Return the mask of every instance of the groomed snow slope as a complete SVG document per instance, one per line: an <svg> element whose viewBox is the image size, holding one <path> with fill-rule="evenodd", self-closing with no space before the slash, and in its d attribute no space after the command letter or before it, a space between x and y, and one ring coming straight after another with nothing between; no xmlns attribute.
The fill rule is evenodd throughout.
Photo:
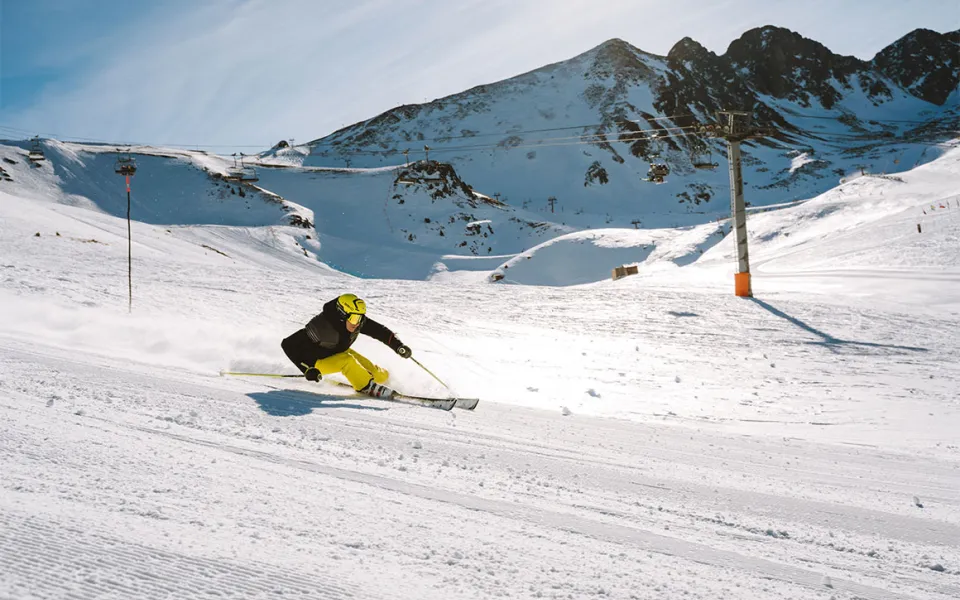
<svg viewBox="0 0 960 600"><path fill-rule="evenodd" d="M960 597L960 382L957 256L960 208L919 209L933 197L954 194L955 153L890 185L922 200L913 212L881 182L866 181L791 209L750 217L751 232L789 231L753 245L756 299L736 299L723 243L691 265L647 269L639 276L581 286L543 287L446 281L361 280L335 272L304 253L290 227L162 226L133 223L133 313L127 313L126 222L102 211L0 192L0 598L529 598L742 598L943 600ZM322 302L346 290L363 295L376 318L394 329L420 360L461 393L481 396L477 411L448 413L354 397L327 383L219 377L220 368L291 372L278 343L318 311ZM365 338L357 348L392 371L392 384L407 392L441 393L428 374Z"/></svg>

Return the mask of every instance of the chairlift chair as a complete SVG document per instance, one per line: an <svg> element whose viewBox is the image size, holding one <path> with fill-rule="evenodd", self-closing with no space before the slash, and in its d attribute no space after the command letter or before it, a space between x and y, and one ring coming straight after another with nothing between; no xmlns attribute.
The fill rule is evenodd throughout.
<svg viewBox="0 0 960 600"><path fill-rule="evenodd" d="M257 182L259 179L255 169L251 167L245 167L238 172L238 180L242 183L250 183Z"/></svg>
<svg viewBox="0 0 960 600"><path fill-rule="evenodd" d="M45 159L39 137L36 137L31 140L32 144L31 148L28 151L28 160L35 161L41 161Z"/></svg>
<svg viewBox="0 0 960 600"><path fill-rule="evenodd" d="M115 173L126 176L133 176L137 169L136 160L128 155L121 154L118 158L115 164Z"/></svg>
<svg viewBox="0 0 960 600"><path fill-rule="evenodd" d="M664 183L665 177L669 175L670 171L669 166L664 163L651 163L645 181L656 183Z"/></svg>
<svg viewBox="0 0 960 600"><path fill-rule="evenodd" d="M692 163L694 168L708 170L716 169L719 165L712 160L712 151L702 152L694 153L692 157Z"/></svg>
<svg viewBox="0 0 960 600"><path fill-rule="evenodd" d="M241 183L252 183L259 180L254 167L247 167L244 163L244 158L249 156L242 152L231 154L234 159L233 169L230 169L225 179L229 181L232 180ZM239 167L236 163L239 156Z"/></svg>

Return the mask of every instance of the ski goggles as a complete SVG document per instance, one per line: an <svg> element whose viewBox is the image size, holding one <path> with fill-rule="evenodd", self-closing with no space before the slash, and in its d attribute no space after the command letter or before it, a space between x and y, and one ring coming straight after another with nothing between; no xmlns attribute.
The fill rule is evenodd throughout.
<svg viewBox="0 0 960 600"><path fill-rule="evenodd" d="M363 318L363 314L353 313L349 313L346 318L346 322L355 325L359 325Z"/></svg>

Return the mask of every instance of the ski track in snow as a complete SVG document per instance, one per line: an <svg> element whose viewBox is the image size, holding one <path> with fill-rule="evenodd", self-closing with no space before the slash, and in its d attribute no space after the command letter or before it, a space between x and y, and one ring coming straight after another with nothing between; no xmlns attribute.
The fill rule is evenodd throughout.
<svg viewBox="0 0 960 600"><path fill-rule="evenodd" d="M15 548L28 532L39 548L75 549L59 572L85 574L77 585L92 597L133 589L144 595L177 587L169 582L154 589L111 561L98 561L100 550L82 551L84 539L134 563L162 561L170 571L148 570L162 582L166 571L182 582L215 568L240 597L313 586L315 597L349 597L342 587L285 563L290 554L344 558L332 581L357 581L363 564L399 561L397 572L418 564L419 575L444 581L444 597L475 597L559 589L571 594L652 597L676 588L701 597L817 597L826 573L834 590L863 598L952 598L960 591L923 565L926 555L954 565L960 557L953 540L960 539L957 465L926 459L920 473L916 458L869 449L832 447L627 423L574 418L490 403L482 413L442 413L406 407L381 411L375 401L317 402L315 412L278 421L263 415L247 393L221 388L258 386L216 378L205 382L186 375L171 379L125 371L123 364L98 364L12 342L5 357L3 448L26 450L31 464L17 465L4 477L4 516ZM182 549L177 555L152 538L87 539L118 514L173 524L162 536ZM35 493L53 505L49 510L61 516L79 512L94 522L69 535L47 519L29 529L23 510ZM45 564L49 556L20 551L3 557L21 586L36 585L30 565ZM206 554L210 530L245 561L233 566ZM918 493L931 506L922 513L908 499ZM54 595L66 583L54 577L45 591ZM580 566L564 554L572 548L586 561ZM382 597L374 585L358 597ZM770 489L757 492L757 479L766 480ZM36 385L53 372L53 383ZM208 502L222 507L208 514ZM545 565L563 566L552 574Z"/></svg>
<svg viewBox="0 0 960 600"><path fill-rule="evenodd" d="M139 544L80 530L71 522L60 519L0 511L0 526L5 530L4 547L0 549L0 565L8 578L6 585L13 598L53 597L107 598L158 597L275 597L281 593L328 599L344 599L357 597L354 587L321 574L300 575L280 572L270 565L234 564L224 560L213 560L160 550Z"/></svg>

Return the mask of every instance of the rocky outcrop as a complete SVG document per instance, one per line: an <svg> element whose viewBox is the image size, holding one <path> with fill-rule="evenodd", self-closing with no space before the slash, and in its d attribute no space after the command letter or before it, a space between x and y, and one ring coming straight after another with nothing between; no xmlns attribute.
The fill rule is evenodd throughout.
<svg viewBox="0 0 960 600"><path fill-rule="evenodd" d="M871 63L874 68L917 97L936 105L944 105L950 95L956 91L960 85L960 30L943 34L926 29L917 29L885 48L875 56Z"/></svg>

